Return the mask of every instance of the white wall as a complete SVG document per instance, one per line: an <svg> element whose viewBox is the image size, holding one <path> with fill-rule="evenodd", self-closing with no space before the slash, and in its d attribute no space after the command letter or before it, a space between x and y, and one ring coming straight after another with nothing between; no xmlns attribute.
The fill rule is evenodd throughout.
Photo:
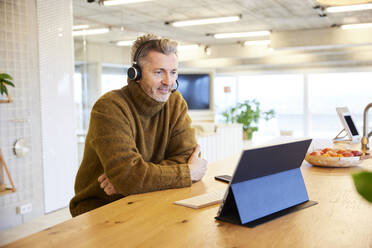
<svg viewBox="0 0 372 248"><path fill-rule="evenodd" d="M78 167L77 162L77 149L76 124L74 111L73 84L74 58L73 52L72 25L72 4L71 0L67 1L53 0L39 0L37 3L37 10L39 41L39 58L40 80L41 110L42 144L44 177L44 192L45 212L50 212L60 208L68 206L70 200L74 194L73 188L75 176Z"/></svg>
<svg viewBox="0 0 372 248"><path fill-rule="evenodd" d="M4 158L13 180L17 191L14 193L0 196L0 230L20 224L30 219L43 215L44 211L43 194L42 166L40 112L38 58L36 1L0 1L0 70L12 75L14 79L15 88L10 87L9 92L14 102L0 105L0 147L2 150ZM20 138L24 138L31 151L21 158L15 156L13 152L13 146L15 141ZM16 213L16 207L27 203L31 203L33 208L32 212L22 215Z"/></svg>
<svg viewBox="0 0 372 248"><path fill-rule="evenodd" d="M15 193L0 196L0 230L15 226L53 210L67 206L73 194L73 183L77 166L77 155L72 85L73 71L73 44L71 35L72 15L72 0L66 1L36 0L38 1L22 0L6 1L0 0L0 67L2 72L7 72L13 76L16 87L9 90L14 102L7 104L0 104L0 145L17 190ZM31 150L25 157L19 158L13 154L13 143L20 138L24 138ZM28 203L32 203L32 212L22 215L16 213L16 207Z"/></svg>

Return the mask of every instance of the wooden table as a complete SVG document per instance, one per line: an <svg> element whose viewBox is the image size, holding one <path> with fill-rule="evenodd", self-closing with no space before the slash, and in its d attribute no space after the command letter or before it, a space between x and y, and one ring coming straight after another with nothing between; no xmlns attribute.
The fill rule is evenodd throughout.
<svg viewBox="0 0 372 248"><path fill-rule="evenodd" d="M10 244L6 247L156 247L287 247L372 247L372 205L360 197L355 190L350 173L360 169L360 167L372 169L372 160L366 160L358 168L320 168L314 167L304 162L301 168L305 181L310 199L318 202L319 204L282 217L252 228L240 226L214 220L218 209L218 205L196 210L172 204L176 201L228 186L213 179L214 175L232 173L238 160L239 155L225 160L210 164L207 176L200 182L196 183L190 188L168 190L130 196L22 239Z"/></svg>

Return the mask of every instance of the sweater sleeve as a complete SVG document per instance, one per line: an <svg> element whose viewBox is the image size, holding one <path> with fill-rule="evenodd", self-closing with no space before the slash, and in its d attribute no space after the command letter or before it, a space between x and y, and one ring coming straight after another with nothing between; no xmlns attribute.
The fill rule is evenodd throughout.
<svg viewBox="0 0 372 248"><path fill-rule="evenodd" d="M120 105L112 101L98 101L92 110L90 127L91 125L91 136L92 134L91 144L98 156L103 167L105 173L118 192L123 195L141 193L165 189L185 187L191 185L189 166L185 163L169 163L165 165L156 164L144 161L136 147L135 138L128 118Z"/></svg>
<svg viewBox="0 0 372 248"><path fill-rule="evenodd" d="M173 125L171 129L171 134L167 149L165 156L165 160L160 163L166 165L175 164L183 164L187 162L196 146L195 130L191 126L191 120L187 112L187 107L186 103L182 98L182 104L179 105L176 112L179 113L176 120L172 121Z"/></svg>

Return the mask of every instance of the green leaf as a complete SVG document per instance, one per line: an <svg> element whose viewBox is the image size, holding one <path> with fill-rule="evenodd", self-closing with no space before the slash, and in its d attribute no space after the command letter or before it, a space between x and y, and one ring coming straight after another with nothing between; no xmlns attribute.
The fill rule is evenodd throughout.
<svg viewBox="0 0 372 248"><path fill-rule="evenodd" d="M372 202L372 172L364 171L361 172L353 173L352 176L356 188L359 194L364 197L367 201Z"/></svg>
<svg viewBox="0 0 372 248"><path fill-rule="evenodd" d="M5 73L1 73L0 75L0 79L6 79L13 80L13 79L10 75Z"/></svg>
<svg viewBox="0 0 372 248"><path fill-rule="evenodd" d="M8 96L8 91L6 87L4 89L6 95Z"/></svg>
<svg viewBox="0 0 372 248"><path fill-rule="evenodd" d="M8 96L8 92L6 87L4 85L0 84L0 90L2 95L4 95L4 94Z"/></svg>
<svg viewBox="0 0 372 248"><path fill-rule="evenodd" d="M2 82L8 85L15 87L15 86L12 82L5 79L2 81Z"/></svg>
<svg viewBox="0 0 372 248"><path fill-rule="evenodd" d="M252 100L246 100L241 103L237 103L235 106L224 112L222 114L225 120L225 122L238 123L242 124L244 132L249 136L247 137L252 137L253 132L258 131L258 124L261 116L263 116L266 121L274 117L274 111L272 110L265 112L261 111L259 102L256 98Z"/></svg>

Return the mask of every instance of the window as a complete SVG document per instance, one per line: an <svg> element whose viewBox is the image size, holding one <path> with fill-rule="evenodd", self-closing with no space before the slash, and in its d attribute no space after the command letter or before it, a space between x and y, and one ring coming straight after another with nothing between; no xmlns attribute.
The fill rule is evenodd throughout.
<svg viewBox="0 0 372 248"><path fill-rule="evenodd" d="M235 105L237 101L237 78L232 76L228 77L229 76L219 76L214 78L214 102L215 118L216 122L223 122L224 120L222 113L228 109L229 108Z"/></svg>
<svg viewBox="0 0 372 248"><path fill-rule="evenodd" d="M79 130L83 129L83 122L82 117L83 119L82 110L83 112L82 106L83 108L82 99L82 84L83 84L82 80L82 76L81 72L77 71L75 71L74 76L74 100L76 119L77 123L76 127L78 131Z"/></svg>
<svg viewBox="0 0 372 248"><path fill-rule="evenodd" d="M270 121L267 123L263 120L261 121L259 130L257 134L263 136L275 136L279 134L279 131L291 132L296 136L303 136L303 76L301 75L296 74L292 75L268 75L246 76L240 76L238 83L238 101L241 102L248 100L257 99L260 103L260 107L263 112L274 108L276 115L275 119Z"/></svg>
<svg viewBox="0 0 372 248"><path fill-rule="evenodd" d="M101 95L102 95L112 90L120 89L121 88L126 85L127 85L127 76L126 72L127 71L122 68L118 67L108 67L106 66L102 68L101 87Z"/></svg>
<svg viewBox="0 0 372 248"><path fill-rule="evenodd" d="M275 136L285 132L297 136L308 136L314 138L322 138L333 139L342 128L342 126L335 111L336 107L348 107L355 118L355 121L360 133L362 133L363 111L365 107L368 103L372 102L371 91L372 93L372 72L343 72L341 73L312 73L307 75L299 74L261 75L237 76L220 76L215 78L214 92L215 104L216 120L222 123L223 119L221 113L238 102L242 102L248 100L256 99L260 102L260 106L263 111L274 109L276 113L276 118L267 122L261 121L258 132L254 134L254 137Z"/></svg>
<svg viewBox="0 0 372 248"><path fill-rule="evenodd" d="M309 110L311 114L311 119L309 131L310 136L316 137L333 138L343 128L337 116L335 109L337 107L348 107L351 112L354 116L357 127L362 134L363 111L365 106L372 101L372 72L353 72L351 73L334 73L310 74L308 78L309 86Z"/></svg>

